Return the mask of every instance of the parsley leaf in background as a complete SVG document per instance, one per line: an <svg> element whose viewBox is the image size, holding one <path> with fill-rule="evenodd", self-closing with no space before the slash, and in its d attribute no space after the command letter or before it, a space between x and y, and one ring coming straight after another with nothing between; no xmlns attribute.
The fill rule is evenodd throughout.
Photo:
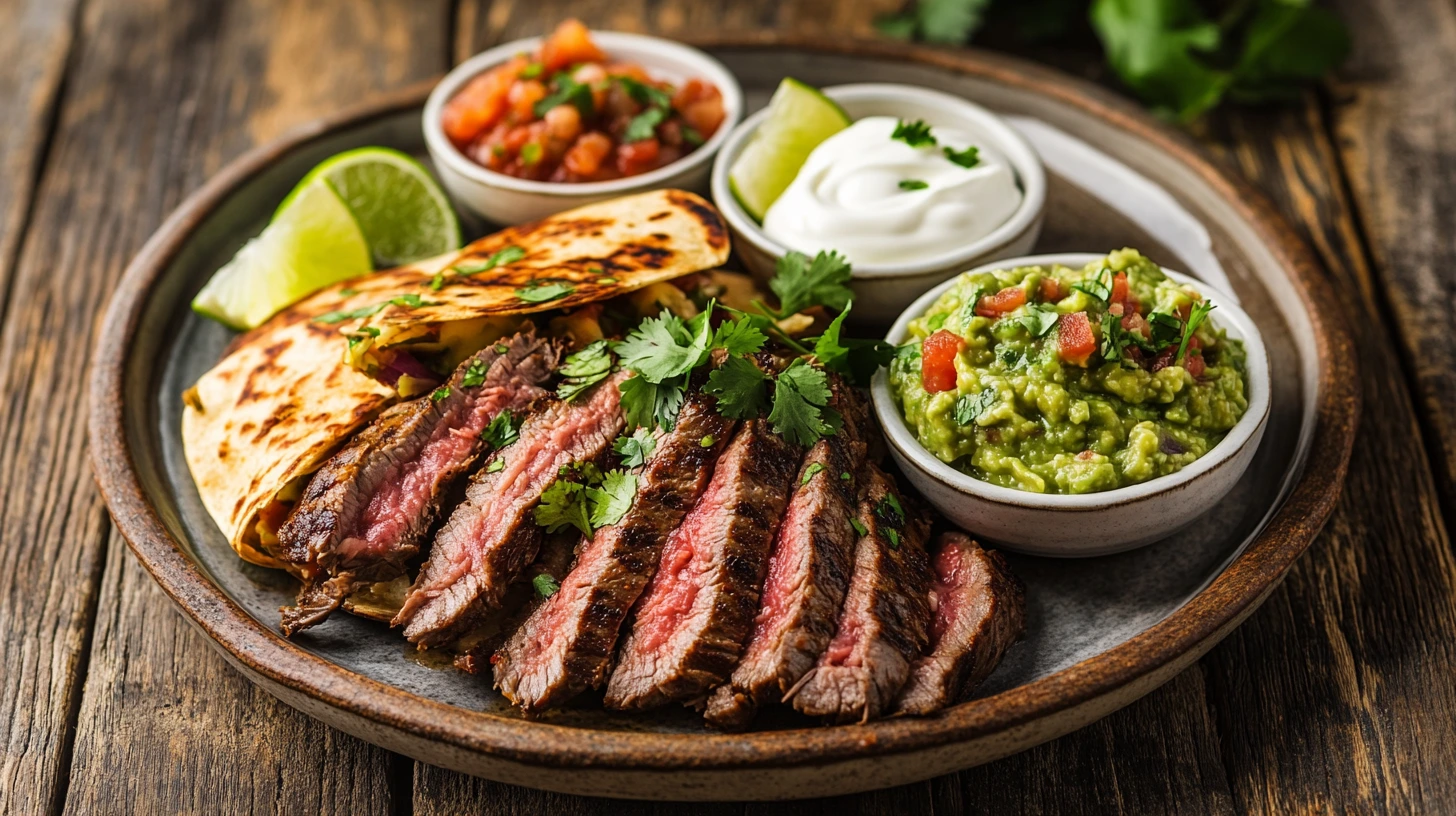
<svg viewBox="0 0 1456 816"><path fill-rule="evenodd" d="M851 267L845 258L836 252L820 252L811 260L803 253L792 251L777 261L775 276L768 283L780 302L778 316L785 316L797 313L813 305L821 305L836 311L842 311L854 297L848 285L851 278Z"/></svg>
<svg viewBox="0 0 1456 816"><path fill-rule="evenodd" d="M747 419L759 416L768 406L767 384L769 379L753 362L743 357L731 356L710 373L704 388L705 392L717 398L717 408L720 415L733 419Z"/></svg>
<svg viewBox="0 0 1456 816"><path fill-rule="evenodd" d="M650 431L643 427L639 427L631 435L619 437L613 444L613 450L621 456L623 467L632 468L644 465L657 446L657 441Z"/></svg>

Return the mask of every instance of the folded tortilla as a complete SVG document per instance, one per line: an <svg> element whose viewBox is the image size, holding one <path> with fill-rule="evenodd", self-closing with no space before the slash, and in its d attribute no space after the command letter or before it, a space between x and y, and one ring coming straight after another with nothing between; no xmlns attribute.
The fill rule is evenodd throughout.
<svg viewBox="0 0 1456 816"><path fill-rule="evenodd" d="M394 389L363 372L374 368L362 363L396 347L421 348L460 325L474 328L453 335L491 343L492 333L479 330L482 322L498 322L494 337L513 329L521 316L549 310L571 309L722 264L729 254L729 240L719 213L701 197L680 190L660 190L592 205L490 235L448 255L346 281L317 292L234 341L223 359L186 393L182 427L185 455L204 504L239 556L269 568L287 566L270 552L271 536L309 477L339 446L398 397ZM558 297L540 301L533 292L555 283ZM519 258L482 270L491 258Z"/></svg>

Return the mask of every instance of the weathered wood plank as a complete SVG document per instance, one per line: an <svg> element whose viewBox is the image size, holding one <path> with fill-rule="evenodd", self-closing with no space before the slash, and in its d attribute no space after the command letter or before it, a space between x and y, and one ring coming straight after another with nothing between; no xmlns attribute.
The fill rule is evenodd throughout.
<svg viewBox="0 0 1456 816"><path fill-rule="evenodd" d="M1271 112L1243 112L1227 116L1212 138L1227 158L1271 197L1321 257L1356 340L1365 410L1343 497L1328 526L1267 603L1204 660L1229 780L1241 810L1260 812L1441 812L1456 807L1456 688L1446 681L1456 666L1456 570L1436 488L1394 344L1371 295L1381 276L1367 266L1334 147L1324 131L1319 104L1311 97L1302 108ZM1423 197L1441 180L1433 177L1411 193ZM1411 252L1435 252L1432 242ZM1412 240L1436 242L1434 234Z"/></svg>
<svg viewBox="0 0 1456 816"><path fill-rule="evenodd" d="M1456 215L1456 86L1450 75L1456 60L1456 6L1447 0L1342 0L1334 5L1349 24L1355 41L1352 56L1332 84L1332 116L1341 161L1346 169L1360 223L1375 264L1375 280L1388 307L1418 396L1417 407L1428 431L1428 441L1447 508L1456 507L1456 403L1456 336L1451 332L1453 307L1456 303L1456 241L1452 241L1452 222ZM1446 520L1449 525L1456 517L1448 508Z"/></svg>
<svg viewBox="0 0 1456 816"><path fill-rule="evenodd" d="M260 695L225 666L114 541L105 560L108 526L86 465L81 400L98 314L126 262L172 207L229 158L283 127L354 102L369 91L430 76L444 67L445 1L409 4L318 2L213 3L96 1L86 7L47 165L37 189L31 227L20 255L0 331L0 628L3 638L5 777L0 779L0 810L44 812L64 800L71 812L244 812L276 793L272 809L309 811L386 812L388 754L332 731ZM85 653L104 566L107 577L98 636ZM70 791L65 791L67 728L77 728ZM77 665L87 653L91 670L77 715Z"/></svg>

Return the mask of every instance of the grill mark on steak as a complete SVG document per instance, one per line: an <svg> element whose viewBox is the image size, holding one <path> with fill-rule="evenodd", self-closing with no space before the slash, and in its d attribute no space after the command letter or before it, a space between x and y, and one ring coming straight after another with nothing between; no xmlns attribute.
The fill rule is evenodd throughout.
<svg viewBox="0 0 1456 816"><path fill-rule="evenodd" d="M621 371L571 403L556 401L525 420L516 442L492 456L504 459L505 465L496 472L478 471L466 492L466 499L454 510L437 535L429 557L392 624L405 626L405 637L423 647L437 646L468 629L485 611L499 606L505 589L536 556L542 535L532 513L542 494L557 478L560 469L571 464L602 459L623 426L618 385L627 375Z"/></svg>
<svg viewBox="0 0 1456 816"><path fill-rule="evenodd" d="M894 705L897 713L926 714L963 700L996 668L1006 652L1025 630L1025 590L999 553L984 550L961 532L948 532L941 535L931 565L935 574L931 587L933 614L929 652L914 662L909 679Z"/></svg>
<svg viewBox="0 0 1456 816"><path fill-rule="evenodd" d="M868 533L857 541L854 571L833 639L798 689L789 692L796 710L835 723L866 721L886 710L909 675L910 666L927 644L930 619L928 596L929 575L924 546L928 531L926 516L900 496L889 476L869 462L862 468L858 519ZM895 495L909 516L896 525L886 509L886 497ZM898 529L899 546L892 546L889 529Z"/></svg>
<svg viewBox="0 0 1456 816"><path fill-rule="evenodd" d="M704 716L711 724L729 731L746 728L760 707L779 701L813 666L835 633L836 619L850 581L857 536L850 521L856 510L855 472L867 456L862 436L867 419L865 407L853 390L831 374L833 397L830 406L845 418L841 431L816 443L806 455L774 545L753 632L731 679L712 693Z"/></svg>
<svg viewBox="0 0 1456 816"><path fill-rule="evenodd" d="M672 701L697 702L729 676L752 626L774 534L780 522L802 453L772 432L766 420L756 419L744 422L717 463L712 478L696 504L665 543L656 574L638 604L633 627L607 685L605 704L614 709L645 709Z"/></svg>
<svg viewBox="0 0 1456 816"><path fill-rule="evenodd" d="M391 580L403 573L405 563L419 551L420 540L436 519L444 493L479 457L485 446L480 433L502 411L523 411L547 394L538 385L550 377L560 353L554 344L524 332L506 341L503 354L494 343L460 364L448 381L449 393L438 401L426 396L393 407L359 433L313 475L301 500L278 532L282 554L306 576L295 606L282 609L281 629L287 636L323 621L358 584ZM462 383L470 366L485 367L484 381L468 388Z"/></svg>
<svg viewBox="0 0 1456 816"><path fill-rule="evenodd" d="M632 507L618 524L598 529L581 551L576 565L562 582L560 590L532 613L498 653L494 673L496 685L508 699L530 713L559 705L589 688L599 687L605 679L622 624L655 573L664 542L705 490L717 459L731 437L735 422L718 414L714 398L696 391L689 395L672 430L657 434L657 445L646 463L637 470L638 491ZM706 448L700 443L707 436L716 441Z"/></svg>

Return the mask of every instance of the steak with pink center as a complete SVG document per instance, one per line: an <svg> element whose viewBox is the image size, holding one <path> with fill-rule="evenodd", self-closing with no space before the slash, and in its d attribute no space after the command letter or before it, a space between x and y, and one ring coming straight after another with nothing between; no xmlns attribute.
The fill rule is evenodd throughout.
<svg viewBox="0 0 1456 816"><path fill-rule="evenodd" d="M418 552L420 540L436 519L442 496L455 481L475 463L486 446L480 434L503 411L522 412L547 394L538 386L550 376L558 357L555 346L526 332L477 353L457 367L442 398L425 397L393 407L357 435L312 477L302 498L279 532L281 550L307 577L296 607L284 609L282 629L288 635L324 620L359 583L386 581L402 574L406 562Z"/></svg>
<svg viewBox="0 0 1456 816"><path fill-rule="evenodd" d="M624 620L656 571L664 543L705 490L717 459L733 433L734 422L718 414L712 397L695 391L689 395L672 430L658 433L654 450L637 474L638 492L632 507L617 524L596 530L557 592L536 610L498 652L495 668L496 684L508 698L527 711L537 711L561 704L582 691L602 685Z"/></svg>
<svg viewBox="0 0 1456 816"><path fill-rule="evenodd" d="M864 532L856 544L854 570L834 637L811 671L788 695L799 712L834 722L867 721L885 711L907 679L911 664L927 644L930 616L927 587L930 579L924 546L929 527L924 514L907 505L890 478L872 463L866 463L860 474L861 488L857 519Z"/></svg>
<svg viewBox="0 0 1456 816"><path fill-rule="evenodd" d="M563 467L602 460L623 425L618 385L626 375L620 372L571 402L554 402L525 421L516 442L491 456L491 464L473 476L464 501L454 510L437 535L429 559L412 586L393 624L405 626L405 637L421 646L437 646L457 638L486 612L498 606L507 587L536 556L542 535L531 514L545 491L556 481Z"/></svg>
<svg viewBox="0 0 1456 816"><path fill-rule="evenodd" d="M607 685L605 705L618 709L644 709L675 701L698 703L730 674L752 627L773 538L782 517L801 453L772 432L766 421L754 419L742 424L717 464L705 492L665 544L656 574L639 602L633 627Z"/></svg>

